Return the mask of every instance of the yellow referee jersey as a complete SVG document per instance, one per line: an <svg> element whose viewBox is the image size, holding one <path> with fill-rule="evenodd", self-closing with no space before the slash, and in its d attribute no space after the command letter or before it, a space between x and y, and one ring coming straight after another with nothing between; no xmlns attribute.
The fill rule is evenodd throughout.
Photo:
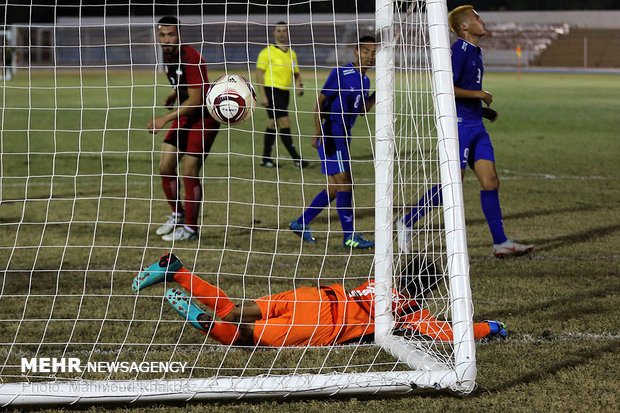
<svg viewBox="0 0 620 413"><path fill-rule="evenodd" d="M264 70L265 74L265 86L281 89L289 89L292 83L293 75L299 72L296 53L290 47L286 52L274 45L270 45L262 50L259 54L256 65L258 69Z"/></svg>

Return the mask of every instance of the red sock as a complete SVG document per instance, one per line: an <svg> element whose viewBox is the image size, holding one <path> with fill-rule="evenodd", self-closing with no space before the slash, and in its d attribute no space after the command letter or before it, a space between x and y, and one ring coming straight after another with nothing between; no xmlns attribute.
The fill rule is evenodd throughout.
<svg viewBox="0 0 620 413"><path fill-rule="evenodd" d="M197 230L197 223L202 197L202 187L199 178L193 177L183 177L183 181L185 188L185 210L186 212L185 225L195 231Z"/></svg>
<svg viewBox="0 0 620 413"><path fill-rule="evenodd" d="M213 321L211 329L208 332L208 336L214 339L222 344L227 345L233 344L237 339L239 335L239 329L235 324L227 322L221 321ZM205 331L201 330L205 334L207 334Z"/></svg>
<svg viewBox="0 0 620 413"><path fill-rule="evenodd" d="M179 188L178 190L179 183L177 175L165 175L161 177L163 190L173 213L184 214L183 208L179 201L178 196Z"/></svg>
<svg viewBox="0 0 620 413"><path fill-rule="evenodd" d="M223 319L234 309L235 305L222 290L215 286L190 273L187 269L181 268L174 276L174 280L186 289L192 293L193 298L195 298L212 309L219 318Z"/></svg>

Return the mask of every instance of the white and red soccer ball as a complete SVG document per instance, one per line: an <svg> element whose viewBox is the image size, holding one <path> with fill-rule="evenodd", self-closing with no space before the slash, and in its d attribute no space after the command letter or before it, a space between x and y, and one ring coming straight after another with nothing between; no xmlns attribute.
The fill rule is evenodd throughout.
<svg viewBox="0 0 620 413"><path fill-rule="evenodd" d="M255 108L256 104L256 94L254 88L246 79L241 76L233 74L220 77L213 83L206 96L206 106L208 111L212 117L221 123L227 125L235 125L243 122L251 115Z"/></svg>

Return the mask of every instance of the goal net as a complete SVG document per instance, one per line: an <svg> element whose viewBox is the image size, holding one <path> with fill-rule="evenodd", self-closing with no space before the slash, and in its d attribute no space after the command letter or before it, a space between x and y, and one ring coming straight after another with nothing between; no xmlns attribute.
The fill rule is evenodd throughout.
<svg viewBox="0 0 620 413"><path fill-rule="evenodd" d="M223 2L199 6L134 5L30 6L30 22L11 21L11 1L7 2L7 27L18 72L1 82L0 155L0 405L57 404L197 400L224 398L406 392L419 388L451 389L465 394L474 388L476 373L472 317L445 0L391 2L378 0L373 10L342 10L338 2L328 0L265 6ZM131 289L135 274L169 252L177 255L187 270L224 291L241 309L251 306L254 299L306 287L341 285L347 293L363 285L374 286L373 309L362 323L369 333L349 341L290 346L222 344L197 329L168 303L166 290L180 287L172 278L136 292ZM153 136L146 127L153 119L174 111L162 103L173 89L166 76L156 23L165 14L180 18L181 43L197 50L205 58L209 81L233 72L251 81L259 92L257 109L242 125L222 126L198 174L200 197L185 194L195 174L187 166L192 156L173 155L178 164L179 203L199 210L194 239L166 241L158 231L172 211L162 187L162 144L171 122ZM313 243L302 240L288 225L303 214L328 183L312 140L315 135L315 107L331 69L354 62L360 36L377 37L376 69L367 71L377 103L370 113L357 118L350 137L353 231L376 243L374 248L361 250L343 246L345 236L336 199L311 221ZM274 42L274 30L281 20L287 23L287 42L296 53L304 93L291 86L288 110L290 133L284 123L276 126L277 137L271 155L276 167L261 167L268 116L263 106L256 61L260 51ZM452 341L421 333L414 323L403 326L397 294L402 272L412 260L434 273L438 285L416 298L417 305L436 318L451 322ZM410 249L403 253L398 246L394 223L406 216L420 197L438 186L444 202L440 207L427 206L411 232ZM303 163L282 143L288 133ZM215 316L210 308L194 300L208 315Z"/></svg>

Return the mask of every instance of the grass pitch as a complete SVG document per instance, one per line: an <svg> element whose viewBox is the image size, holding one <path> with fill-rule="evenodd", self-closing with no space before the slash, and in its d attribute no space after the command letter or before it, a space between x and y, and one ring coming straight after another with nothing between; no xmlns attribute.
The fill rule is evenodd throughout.
<svg viewBox="0 0 620 413"><path fill-rule="evenodd" d="M464 183L468 242L476 320L497 319L505 321L511 334L507 341L477 344L478 390L464 399L448 393L425 392L395 397L271 401L150 406L149 411L274 411L486 411L618 411L617 378L620 325L618 314L620 222L620 175L618 171L617 106L620 84L616 75L513 74L486 73L484 87L492 93L500 119L487 127L494 144L501 185L500 193L507 236L536 245L532 256L501 261L492 257L490 235L479 205L478 184L470 170ZM162 134L152 138L144 129L153 112L153 74L130 77L124 73L32 73L30 77L20 76L2 89L2 197L0 220L0 268L4 268L0 306L0 335L10 344L18 331L46 331L43 337L32 333L16 337L42 353L41 338L52 350L71 328L71 340L143 343L178 340L178 348L203 341L187 329L179 336L180 324L161 302L163 287L126 307L131 273L171 247L154 234L154 224L169 212L156 175ZM320 275L325 282L338 282L351 273L366 277L373 256L364 253L340 254L339 224L334 211L322 214L314 225L320 242L317 246L303 246L285 228L324 183L316 162L302 175L284 158L278 171L259 168L262 133L252 134L249 122L231 133L221 132L204 168L203 235L198 243L174 247L188 267L208 278L218 274L234 298L261 296L271 287L282 290ZM367 138L354 142L357 218L364 231L373 228L372 147ZM296 102L300 111L293 120L304 158L317 159L307 137L313 133L311 92ZM163 319L157 337L151 337L148 321L128 329L126 323L146 312ZM373 116L358 120L354 135L369 136ZM247 274L245 289L234 286L227 273ZM256 111L254 130L263 130L264 112ZM34 321L31 329L19 324L17 314ZM303 79L309 91L314 85L310 72ZM271 273L275 284L267 284L260 274ZM296 268L300 278L290 280L290 270ZM226 356L232 370L240 361ZM157 93L166 94L170 88L163 86Z"/></svg>

